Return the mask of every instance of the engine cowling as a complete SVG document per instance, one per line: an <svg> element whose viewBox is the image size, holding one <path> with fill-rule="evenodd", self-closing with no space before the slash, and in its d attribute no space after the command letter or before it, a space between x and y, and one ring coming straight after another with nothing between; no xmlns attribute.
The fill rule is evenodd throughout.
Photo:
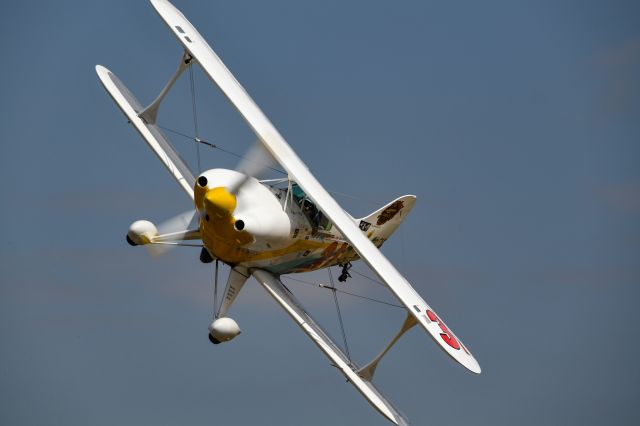
<svg viewBox="0 0 640 426"><path fill-rule="evenodd" d="M237 323L232 319L227 317L217 319L210 324L208 328L209 332L209 339L212 343L217 344L228 341L234 338L241 333L241 331Z"/></svg>
<svg viewBox="0 0 640 426"><path fill-rule="evenodd" d="M291 232L291 226L289 217L283 212L282 207L269 206L272 208L263 208L258 213L255 209L247 212L240 212L235 217L236 220L234 226L237 231L245 230L255 238L257 243L264 242L277 247L282 241L287 242Z"/></svg>
<svg viewBox="0 0 640 426"><path fill-rule="evenodd" d="M201 215L206 220L202 231L206 240L208 236L213 239L222 239L228 243L251 247L251 249L260 250L279 248L290 244L290 236L292 232L292 227L289 215L284 211L283 202L270 188L262 184L255 178L246 176L234 170L218 169L211 169L201 174L198 178L194 190L195 203ZM237 194L228 193L229 188L236 187L239 181L244 182Z"/></svg>
<svg viewBox="0 0 640 426"><path fill-rule="evenodd" d="M158 231L156 227L152 222L145 220L140 220L131 224L127 233L127 242L132 245L144 245L150 243L151 239L158 235Z"/></svg>

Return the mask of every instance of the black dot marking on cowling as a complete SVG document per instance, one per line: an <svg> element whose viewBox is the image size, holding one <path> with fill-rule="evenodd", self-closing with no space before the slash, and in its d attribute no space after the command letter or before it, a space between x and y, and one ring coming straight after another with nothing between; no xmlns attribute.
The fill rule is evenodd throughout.
<svg viewBox="0 0 640 426"><path fill-rule="evenodd" d="M241 220L237 220L234 225L236 230L241 231L244 229L245 225L243 221Z"/></svg>
<svg viewBox="0 0 640 426"><path fill-rule="evenodd" d="M198 185L201 187L206 187L208 183L208 181L206 177L204 176L200 176L197 180Z"/></svg>

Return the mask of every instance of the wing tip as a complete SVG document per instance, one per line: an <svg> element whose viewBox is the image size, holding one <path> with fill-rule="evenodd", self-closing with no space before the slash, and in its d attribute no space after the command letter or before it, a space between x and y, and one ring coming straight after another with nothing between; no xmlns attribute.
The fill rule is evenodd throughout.
<svg viewBox="0 0 640 426"><path fill-rule="evenodd" d="M166 0L149 0L151 4L154 8L159 14L161 11L161 9L167 8L171 8L176 10L177 11L178 10L170 1Z"/></svg>
<svg viewBox="0 0 640 426"><path fill-rule="evenodd" d="M109 91L108 86L112 81L113 80L112 78L113 74L110 70L105 67L101 65L97 64L95 68L96 73L103 86Z"/></svg>
<svg viewBox="0 0 640 426"><path fill-rule="evenodd" d="M468 355L470 359L466 362L462 363L461 364L470 371L478 375L481 374L482 370L479 364L475 358L471 355Z"/></svg>
<svg viewBox="0 0 640 426"><path fill-rule="evenodd" d="M109 69L108 69L102 65L98 64L95 65L95 70L96 72L99 76L102 75L106 74L110 72Z"/></svg>

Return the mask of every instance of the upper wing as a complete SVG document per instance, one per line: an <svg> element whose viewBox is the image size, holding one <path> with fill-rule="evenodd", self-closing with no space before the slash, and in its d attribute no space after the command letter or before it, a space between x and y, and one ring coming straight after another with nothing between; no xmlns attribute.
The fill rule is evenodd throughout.
<svg viewBox="0 0 640 426"><path fill-rule="evenodd" d="M184 190L192 199L194 198L193 189L195 181L193 173L170 143L158 126L154 124L148 124L137 115L144 109L135 97L113 73L103 66L97 65L96 71L104 87L129 120Z"/></svg>
<svg viewBox="0 0 640 426"><path fill-rule="evenodd" d="M351 362L315 321L311 318L289 290L283 285L279 279L267 271L259 270L254 270L253 275L269 293L287 312L298 324L302 329L316 344L343 374L377 410L392 422L398 425L408 425L407 421L400 414L382 395L372 383L358 375L358 366Z"/></svg>
<svg viewBox="0 0 640 426"><path fill-rule="evenodd" d="M387 285L419 323L432 337L446 353L471 371L477 373L481 371L479 364L457 337L451 332L408 282L360 230L353 220L338 204L320 184L276 129L203 38L187 19L172 4L165 0L150 0L161 17L183 45L199 63L205 72L226 96L248 123L271 154L333 223L361 257Z"/></svg>

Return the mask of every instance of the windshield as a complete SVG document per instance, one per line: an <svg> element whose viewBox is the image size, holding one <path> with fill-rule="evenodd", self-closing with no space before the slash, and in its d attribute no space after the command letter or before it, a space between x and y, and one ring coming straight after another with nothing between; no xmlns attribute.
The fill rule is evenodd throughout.
<svg viewBox="0 0 640 426"><path fill-rule="evenodd" d="M313 229L322 229L327 231L331 228L331 224L329 220L316 206L307 196L300 186L294 183L291 187L292 196L294 201L300 208L312 225Z"/></svg>

